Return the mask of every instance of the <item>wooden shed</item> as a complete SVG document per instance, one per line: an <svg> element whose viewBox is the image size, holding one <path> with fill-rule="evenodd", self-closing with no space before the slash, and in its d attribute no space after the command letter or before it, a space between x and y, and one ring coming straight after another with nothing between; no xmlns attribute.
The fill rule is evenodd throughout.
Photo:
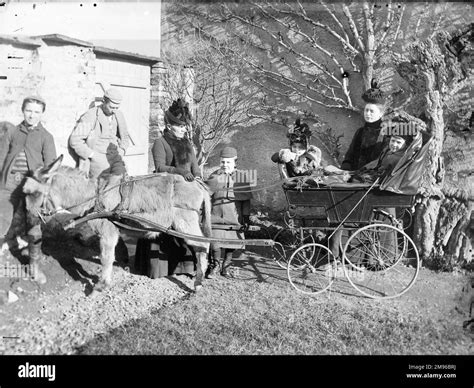
<svg viewBox="0 0 474 388"><path fill-rule="evenodd" d="M0 36L0 122L5 121L16 124L22 121L21 104L24 97L30 94L39 94L46 100L47 106L43 121L47 129L53 134L58 154L65 154L65 164L73 165L73 160L68 155L67 140L78 118L89 108L99 103L105 89L111 86L117 87L123 95L122 110L126 118L132 140L132 145L125 155L125 161L130 175L139 175L148 173L149 169L148 162L151 91L151 68L160 63L159 58L146 56L104 47L95 46L89 42L58 34L30 37Z"/></svg>

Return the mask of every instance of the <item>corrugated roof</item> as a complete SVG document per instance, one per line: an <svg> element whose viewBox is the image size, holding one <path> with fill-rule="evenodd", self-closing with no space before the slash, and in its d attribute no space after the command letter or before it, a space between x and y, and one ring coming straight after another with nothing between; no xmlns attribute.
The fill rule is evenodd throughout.
<svg viewBox="0 0 474 388"><path fill-rule="evenodd" d="M155 63L160 61L160 59L156 57L152 57L136 53L133 53L120 50L100 46L96 46L92 43L63 35L59 34L52 34L48 35L37 36L36 38L40 38L44 41L51 41L61 43L65 43L72 44L85 47L92 47L94 52L99 54L112 56L120 58L135 60L139 60L141 61Z"/></svg>
<svg viewBox="0 0 474 388"><path fill-rule="evenodd" d="M99 46L94 46L93 48L94 52L100 54L104 55L108 55L121 58L128 59L140 60L141 61L153 63L160 62L160 58L147 56L141 54L122 51L122 50L113 49Z"/></svg>
<svg viewBox="0 0 474 388"><path fill-rule="evenodd" d="M0 41L4 41L10 43L36 47L41 46L42 42L54 42L64 44L70 44L83 47L91 47L95 53L105 56L109 56L154 64L161 61L158 57L147 56L142 54L134 53L100 46L96 46L92 43L67 36L59 34L49 34L47 35L41 35L33 37L6 35L0 35Z"/></svg>
<svg viewBox="0 0 474 388"><path fill-rule="evenodd" d="M49 35L44 35L36 36L35 38L41 39L44 41L51 41L61 43L71 43L78 46L89 47L93 47L92 43L81 40L63 35L59 34L47 34Z"/></svg>
<svg viewBox="0 0 474 388"><path fill-rule="evenodd" d="M41 46L42 42L39 40L34 38L22 36L16 36L10 35L0 34L0 42L5 42L18 45L33 47L37 47Z"/></svg>

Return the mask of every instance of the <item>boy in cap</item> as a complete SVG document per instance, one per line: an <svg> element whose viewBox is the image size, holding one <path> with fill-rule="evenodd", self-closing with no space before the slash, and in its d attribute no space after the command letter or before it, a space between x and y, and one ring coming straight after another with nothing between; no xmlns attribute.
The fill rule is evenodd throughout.
<svg viewBox="0 0 474 388"><path fill-rule="evenodd" d="M4 237L7 241L16 235L24 234L16 228L24 230L26 226L24 196L22 192L22 184L26 175L40 167L50 165L56 158L56 151L53 136L44 127L41 122L46 106L45 101L39 96L29 96L23 100L22 106L23 120L19 125L8 128L3 140L0 165L1 177L1 204L2 228L1 235L8 234ZM6 231L11 224L10 231Z"/></svg>
<svg viewBox="0 0 474 388"><path fill-rule="evenodd" d="M102 172L112 167L111 160L121 159L124 155L130 143L130 137L128 133L127 126L124 116L119 110L122 100L122 96L119 90L115 88L109 88L104 95L102 104L87 111L78 121L69 138L69 145L75 158L79 168L88 173L89 177L94 178L98 177Z"/></svg>
<svg viewBox="0 0 474 388"><path fill-rule="evenodd" d="M237 153L236 149L232 147L224 147L220 154L220 168L212 173L206 182L213 193L211 197L212 203L212 211L211 211L213 230L213 237L217 238L232 239L244 239L244 235L242 231L247 229L250 223L250 203L252 195L249 191L250 185L246 178L245 174L238 174L236 169ZM209 272L208 277L214 277L220 265L221 269L221 275L227 277L228 275L228 267L232 258L233 252L237 249L244 249L245 245L238 246L224 243L212 243L211 248L214 259Z"/></svg>

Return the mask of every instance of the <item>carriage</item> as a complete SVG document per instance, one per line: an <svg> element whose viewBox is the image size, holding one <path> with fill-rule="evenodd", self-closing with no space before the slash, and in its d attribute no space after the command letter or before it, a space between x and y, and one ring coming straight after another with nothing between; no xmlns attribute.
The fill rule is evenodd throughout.
<svg viewBox="0 0 474 388"><path fill-rule="evenodd" d="M267 246L273 247L275 257L278 263L286 268L290 283L299 291L315 295L328 289L336 277L338 267L342 267L350 283L364 295L374 298L392 298L403 294L414 284L420 267L418 252L413 242L400 225L400 220L386 209L406 209L412 207L418 188L429 141L420 134L410 145L389 176L371 185L337 185L303 188L291 186L291 182L286 182L283 186L289 205L286 231L290 233L290 242L278 241L278 235L274 239L246 240L217 239L211 236L210 198L206 188L198 182L192 184L173 174L154 174L118 182L106 180L102 190L98 182L86 178L80 171L61 166L62 156L49 166L38 170L27 179L23 187L31 217L36 222L29 232L30 261L38 281L46 281L38 266L41 246L40 219L51 217L65 209L73 210L81 217L72 221L66 228L71 228L86 221L100 237L102 272L100 280L96 286L98 290L108 287L112 281L112 266L115 258L114 249L119 237L119 229L126 229L151 237L163 232L182 239L194 249L197 260L196 290L200 289L206 268L209 244L213 242ZM338 261L327 246L333 236L339 236L342 254ZM331 231L325 244L314 231Z"/></svg>
<svg viewBox="0 0 474 388"><path fill-rule="evenodd" d="M294 288L303 293L315 295L328 290L341 271L352 286L367 297L387 299L397 297L408 291L415 282L421 265L417 248L405 230L411 226L414 203L430 139L427 135L419 133L389 176L379 182L354 184L348 183L337 183L313 186L307 185L299 185L286 181L282 187L287 201L288 207L284 217L285 225L274 237L275 242L274 257L278 264L286 269L289 281ZM279 164L280 176L285 179L288 177L284 164ZM339 255L335 257L337 250Z"/></svg>

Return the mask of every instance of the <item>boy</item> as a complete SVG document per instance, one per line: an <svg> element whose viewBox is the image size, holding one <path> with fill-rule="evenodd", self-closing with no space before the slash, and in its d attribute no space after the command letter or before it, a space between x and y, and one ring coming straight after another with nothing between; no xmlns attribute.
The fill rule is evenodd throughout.
<svg viewBox="0 0 474 388"><path fill-rule="evenodd" d="M378 159L364 166L356 172L351 181L352 182L358 182L373 183L376 178L383 178L392 172L395 167L404 154L408 145L412 141L412 136L392 135L388 145L382 152Z"/></svg>
<svg viewBox="0 0 474 388"><path fill-rule="evenodd" d="M244 234L238 228L243 225L243 231L249 226L250 220L250 201L252 196L249 190L249 182L239 182L236 168L237 152L235 148L231 147L224 147L220 154L220 168L212 173L206 182L209 186L212 192L212 209L211 213L214 238L235 239L244 239ZM214 262L207 277L211 278L216 275L219 265L221 266L221 275L225 277L229 275L227 270L235 250L246 248L243 244L239 247L232 244L218 243L214 243L210 245L214 256ZM239 189L246 191L239 193ZM230 230L229 226L234 227Z"/></svg>
<svg viewBox="0 0 474 388"><path fill-rule="evenodd" d="M22 105L23 120L19 125L9 128L3 140L2 151L1 171L2 175L0 184L1 198L2 233L6 241L12 240L16 235L23 234L20 228L25 232L26 222L24 196L22 190L22 184L27 174L42 166L46 166L56 159L56 151L53 136L44 127L41 122L46 106L45 100L38 96L31 96L24 99ZM10 228L7 232L8 225Z"/></svg>

